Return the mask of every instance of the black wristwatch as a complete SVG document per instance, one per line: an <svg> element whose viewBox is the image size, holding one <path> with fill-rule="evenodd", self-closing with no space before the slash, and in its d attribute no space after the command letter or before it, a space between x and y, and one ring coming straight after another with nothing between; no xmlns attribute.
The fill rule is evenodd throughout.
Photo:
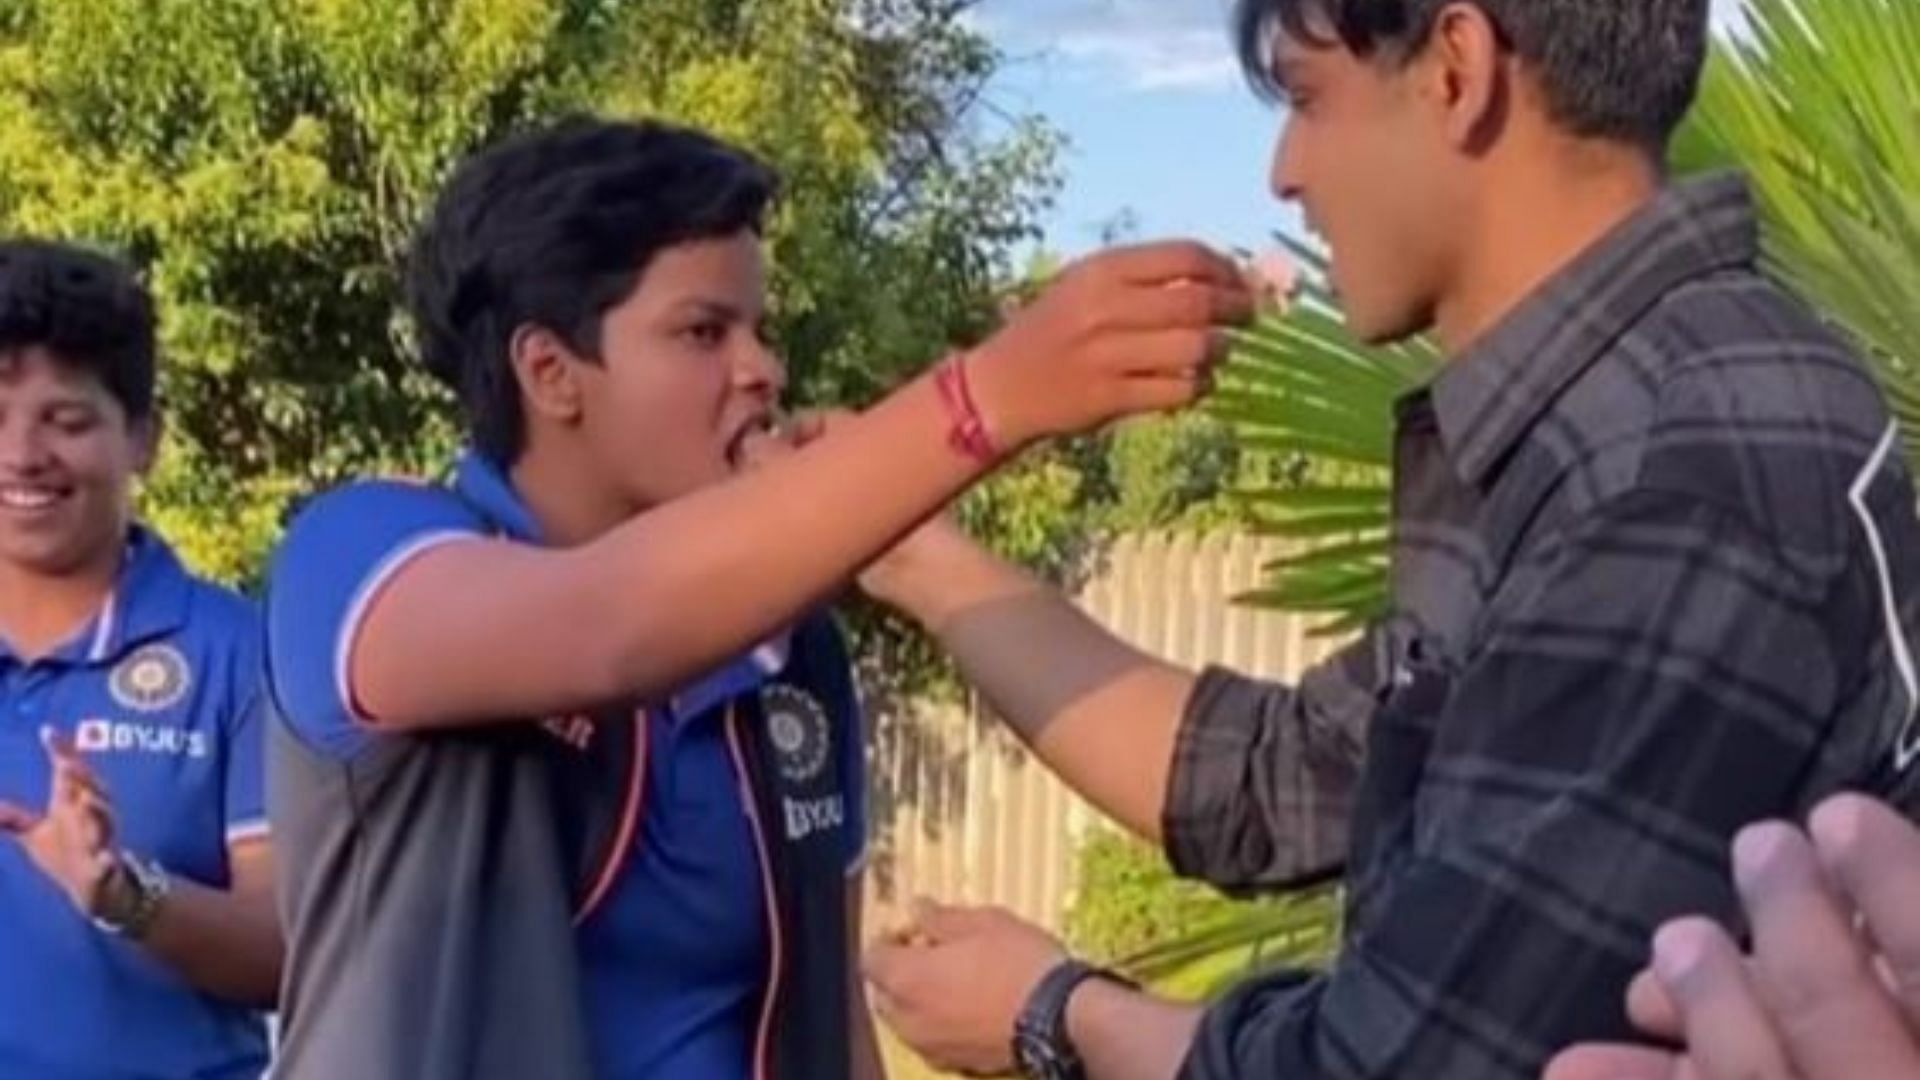
<svg viewBox="0 0 1920 1080"><path fill-rule="evenodd" d="M1138 984L1118 974L1071 958L1062 962L1048 973L1032 993L1016 1022L1013 1043L1014 1058L1021 1076L1029 1080L1084 1080L1084 1067L1067 1031L1067 1006L1075 990L1090 979L1102 979L1135 989Z"/></svg>

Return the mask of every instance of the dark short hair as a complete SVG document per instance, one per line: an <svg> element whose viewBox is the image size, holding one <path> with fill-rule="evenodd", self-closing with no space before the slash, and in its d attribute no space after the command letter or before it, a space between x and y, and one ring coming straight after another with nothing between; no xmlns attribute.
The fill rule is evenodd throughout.
<svg viewBox="0 0 1920 1080"><path fill-rule="evenodd" d="M47 350L62 366L93 376L119 404L131 421L150 418L155 404L156 334L152 298L128 265L106 255L73 245L33 239L0 240L0 356L36 346Z"/></svg>
<svg viewBox="0 0 1920 1080"><path fill-rule="evenodd" d="M503 464L516 460L524 443L524 410L510 360L513 335L522 326L537 325L554 333L584 357L599 358L603 315L629 295L656 254L677 244L761 230L777 184L769 169L744 151L697 131L659 123L573 118L510 138L472 156L456 169L416 242L407 275L407 294L425 365L460 398L472 441L481 452Z"/></svg>
<svg viewBox="0 0 1920 1080"><path fill-rule="evenodd" d="M1537 75L1554 121L1576 136L1614 140L1662 150L1694 101L1706 56L1710 0L1464 0L1481 9L1498 28L1505 42ZM1412 58L1423 45L1439 13L1455 0L1237 0L1233 26L1241 62L1256 90L1271 98L1285 97L1273 70L1271 51L1277 34L1313 46L1343 46L1357 56L1397 62Z"/></svg>

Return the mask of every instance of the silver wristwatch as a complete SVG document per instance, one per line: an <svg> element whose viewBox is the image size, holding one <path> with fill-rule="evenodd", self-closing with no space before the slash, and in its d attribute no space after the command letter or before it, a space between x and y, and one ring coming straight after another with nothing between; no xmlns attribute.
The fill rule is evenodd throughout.
<svg viewBox="0 0 1920 1080"><path fill-rule="evenodd" d="M94 922L102 929L134 941L144 939L171 890L171 880L165 869L155 862L144 860L130 852L122 851L100 892L92 916Z"/></svg>

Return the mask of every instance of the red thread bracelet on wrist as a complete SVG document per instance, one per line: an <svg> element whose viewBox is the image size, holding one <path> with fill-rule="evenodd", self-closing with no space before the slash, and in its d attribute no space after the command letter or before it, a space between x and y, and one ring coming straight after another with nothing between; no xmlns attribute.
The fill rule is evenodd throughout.
<svg viewBox="0 0 1920 1080"><path fill-rule="evenodd" d="M954 450L985 465L997 465L1001 455L972 396L966 368L966 353L957 353L943 361L935 371L935 381L951 422L948 440Z"/></svg>

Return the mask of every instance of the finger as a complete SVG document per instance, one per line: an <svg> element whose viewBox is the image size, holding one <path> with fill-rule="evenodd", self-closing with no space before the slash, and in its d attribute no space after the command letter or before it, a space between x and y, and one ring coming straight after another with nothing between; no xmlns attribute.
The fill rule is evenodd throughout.
<svg viewBox="0 0 1920 1080"><path fill-rule="evenodd" d="M77 819L78 837L85 851L102 851L111 848L115 832L115 823L110 805L99 799L88 799L81 807Z"/></svg>
<svg viewBox="0 0 1920 1080"><path fill-rule="evenodd" d="M1130 292L1111 318L1110 327L1120 330L1147 331L1171 328L1202 329L1224 325L1240 325L1250 321L1255 313L1256 297L1241 284L1229 287L1194 281L1177 281L1164 286Z"/></svg>
<svg viewBox="0 0 1920 1080"><path fill-rule="evenodd" d="M108 850L101 850L93 853L88 859L89 881L96 888L103 884L117 868L119 859L115 852Z"/></svg>
<svg viewBox="0 0 1920 1080"><path fill-rule="evenodd" d="M42 726L39 730L39 740L48 760L51 771L49 794L49 805L69 800L71 796L70 788L72 784L76 755L68 742L51 726Z"/></svg>
<svg viewBox="0 0 1920 1080"><path fill-rule="evenodd" d="M973 925L966 908L945 905L926 898L917 898L911 906L913 923L916 933L927 945L936 946L966 935L972 931Z"/></svg>
<svg viewBox="0 0 1920 1080"><path fill-rule="evenodd" d="M1735 879L1752 924L1754 984L1773 1013L1789 1054L1803 1071L1816 1076L1839 1075L1866 1080L1881 1077L1913 1077L1920 1064L1899 1009L1880 979L1846 909L1821 872L1812 843L1796 827L1771 822L1743 830L1734 843Z"/></svg>
<svg viewBox="0 0 1920 1080"><path fill-rule="evenodd" d="M25 832L33 828L40 820L39 816L11 802L0 801L0 831L19 833Z"/></svg>
<svg viewBox="0 0 1920 1080"><path fill-rule="evenodd" d="M1550 1062L1543 1076L1543 1080L1675 1080L1680 1074L1680 1059L1673 1054L1639 1047L1590 1045L1576 1047L1560 1054Z"/></svg>
<svg viewBox="0 0 1920 1080"><path fill-rule="evenodd" d="M856 418L858 414L852 410L840 409L821 409L796 414L789 418L788 431L795 446L806 446Z"/></svg>
<svg viewBox="0 0 1920 1080"><path fill-rule="evenodd" d="M104 778L88 763L83 758L62 758L58 768L64 772L66 781L74 788L82 792L96 794L102 797L110 797L110 791Z"/></svg>
<svg viewBox="0 0 1920 1080"><path fill-rule="evenodd" d="M71 738L49 725L43 725L39 730L41 744L50 757L56 761L78 762L82 760L76 747Z"/></svg>
<svg viewBox="0 0 1920 1080"><path fill-rule="evenodd" d="M1184 377L1154 378L1137 377L1128 379L1119 390L1120 411L1122 415L1141 415L1176 412L1191 407L1206 397L1213 387L1212 377L1206 374L1197 373Z"/></svg>
<svg viewBox="0 0 1920 1080"><path fill-rule="evenodd" d="M867 981L876 989L896 1001L901 996L903 986L914 968L916 948L909 945L890 942L878 942L868 948L862 956L862 972Z"/></svg>
<svg viewBox="0 0 1920 1080"><path fill-rule="evenodd" d="M1201 281L1224 287L1244 287L1240 267L1230 259L1200 243L1189 241L1169 241L1114 249L1092 257L1084 266L1094 268L1120 282L1133 285L1158 285L1181 280Z"/></svg>
<svg viewBox="0 0 1920 1080"><path fill-rule="evenodd" d="M885 988L876 984L868 983L868 1003L877 1016L890 1025L894 1022L894 1018L900 1014L900 1004L897 998Z"/></svg>
<svg viewBox="0 0 1920 1080"><path fill-rule="evenodd" d="M910 905L904 921L894 924L886 934L886 939L898 945L907 946L926 943L923 933L916 921L916 913L914 907Z"/></svg>
<svg viewBox="0 0 1920 1080"><path fill-rule="evenodd" d="M53 798L71 798L77 796L76 787L90 788L105 793L105 785L93 771L70 738L49 726L40 728L40 742L48 755L53 772Z"/></svg>
<svg viewBox="0 0 1920 1080"><path fill-rule="evenodd" d="M1257 256L1247 256L1240 263L1241 271L1257 301L1262 305L1284 309L1299 291L1302 279L1298 263L1284 250L1274 249Z"/></svg>
<svg viewBox="0 0 1920 1080"><path fill-rule="evenodd" d="M1651 969L1640 971L1630 984L1627 994L1627 1009L1629 1017L1638 1029L1650 1035L1667 1039L1678 1039L1683 1031L1679 1009Z"/></svg>
<svg viewBox="0 0 1920 1080"><path fill-rule="evenodd" d="M104 781L86 765L62 759L56 766L50 802L79 807L89 800L111 802L111 795Z"/></svg>
<svg viewBox="0 0 1920 1080"><path fill-rule="evenodd" d="M1884 805L1858 795L1842 795L1824 802L1811 816L1810 829L1818 855L1833 881L1842 887L1865 921L1867 931L1883 962L1882 967L1903 1008L1907 1022L1920 1031L1920 830Z"/></svg>
<svg viewBox="0 0 1920 1080"><path fill-rule="evenodd" d="M938 946L977 935L990 926L1005 913L999 909L959 905L946 905L922 900L917 906L919 913L918 924L929 945Z"/></svg>
<svg viewBox="0 0 1920 1080"><path fill-rule="evenodd" d="M869 997L874 1013L897 1040L918 1055L924 1055L924 1032L917 1016L904 1002L882 990L876 988Z"/></svg>
<svg viewBox="0 0 1920 1080"><path fill-rule="evenodd" d="M1137 376L1189 377L1198 372L1210 372L1221 364L1234 346L1230 334L1210 329L1181 328L1112 335L1096 345L1093 355L1095 364L1104 371Z"/></svg>
<svg viewBox="0 0 1920 1080"><path fill-rule="evenodd" d="M1709 1076L1741 1077L1747 1080L1792 1080L1787 1056L1747 975L1746 968L1734 944L1716 924L1701 918L1684 918L1663 926L1655 936L1655 971L1681 1011L1689 1057Z"/></svg>

